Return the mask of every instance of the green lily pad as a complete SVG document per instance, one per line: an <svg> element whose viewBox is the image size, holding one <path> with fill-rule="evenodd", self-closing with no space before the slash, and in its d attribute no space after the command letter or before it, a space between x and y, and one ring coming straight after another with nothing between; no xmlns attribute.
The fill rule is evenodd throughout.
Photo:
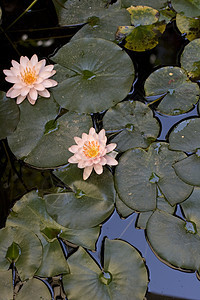
<svg viewBox="0 0 200 300"><path fill-rule="evenodd" d="M0 90L0 125L1 123L0 130L0 139L4 139L5 138L15 130L19 121L19 109L17 105L14 100L6 97L4 92L1 92Z"/></svg>
<svg viewBox="0 0 200 300"><path fill-rule="evenodd" d="M78 169L77 167L72 165L72 166L54 171L54 174L65 183L66 183L72 188L73 192L51 194L44 196L45 200L47 211L54 220L65 227L77 229L90 228L98 225L110 216L114 209L115 192L112 173L109 170L105 169L103 174L100 176L95 173L86 181L83 180L82 170Z"/></svg>
<svg viewBox="0 0 200 300"><path fill-rule="evenodd" d="M125 242L120 240L110 240L106 239L104 247L104 265L102 271L85 250L81 248L68 259L71 272L70 274L63 276L63 283L66 294L70 299L79 300L88 300L92 299L101 300L120 300L125 298L130 299L134 296L134 300L140 300L144 298L148 282L148 275L142 258L136 249Z"/></svg>
<svg viewBox="0 0 200 300"><path fill-rule="evenodd" d="M136 27L142 25L150 25L157 22L159 18L159 12L151 7L147 6L132 6L126 9L130 13L131 17L131 24L135 26Z"/></svg>
<svg viewBox="0 0 200 300"><path fill-rule="evenodd" d="M13 299L13 291L12 274L12 270L10 269L11 270L1 271L0 272L0 282L1 298L5 300L9 300Z"/></svg>
<svg viewBox="0 0 200 300"><path fill-rule="evenodd" d="M133 29L130 34L127 35L125 39L125 45L124 45L127 49L140 52L152 49L158 44L159 40L159 39L165 30L166 26L165 21L160 21L162 22L157 22L153 24L149 25L140 25L136 27L133 27ZM125 26L121 26L118 30L117 34L115 35L119 36L122 29L122 34Z"/></svg>
<svg viewBox="0 0 200 300"><path fill-rule="evenodd" d="M182 34L186 33L186 38L190 41L191 41L200 37L200 17L192 18L187 17L181 14L177 14L176 17L176 23L179 30Z"/></svg>
<svg viewBox="0 0 200 300"><path fill-rule="evenodd" d="M199 50L200 44L200 38L199 38L190 42L189 44L185 46L184 50L181 56L181 66L187 71L190 78L195 81L200 79L200 54Z"/></svg>
<svg viewBox="0 0 200 300"><path fill-rule="evenodd" d="M147 151L140 148L136 148L127 151L120 157L119 164L116 168L115 173L115 183L117 191L120 197L125 204L135 210L140 212L153 210L156 208L157 188L158 187L168 201L172 206L185 200L192 192L192 186L186 184L176 175L172 166L174 163L186 157L186 156L183 152L173 151L169 151L167 143L161 142L159 143L152 143Z"/></svg>
<svg viewBox="0 0 200 300"><path fill-rule="evenodd" d="M183 14L189 17L195 17L200 16L200 2L197 0L171 0L172 5L176 12Z"/></svg>
<svg viewBox="0 0 200 300"><path fill-rule="evenodd" d="M198 233L198 225L197 228L197 233L194 229L192 222L187 222L179 218L165 212L161 211L155 211L148 221L146 232L147 232L147 237L151 247L157 256L174 267L189 270L195 271L200 269L200 237Z"/></svg>
<svg viewBox="0 0 200 300"><path fill-rule="evenodd" d="M167 6L167 1L165 0L142 0L144 1L138 0L123 0L119 1L121 2L121 7L126 8L127 8L133 5L135 6L142 5L140 4L147 6L153 7L155 9L159 9L163 8Z"/></svg>
<svg viewBox="0 0 200 300"><path fill-rule="evenodd" d="M75 40L62 47L53 58L51 59L57 63L56 67L57 73L54 78L60 83L54 90L54 95L57 102L63 107L71 111L76 111L81 113L86 112L86 113L97 112L107 109L124 99L130 91L134 78L134 66L128 54L115 44L106 40L94 38L80 38L82 39Z"/></svg>
<svg viewBox="0 0 200 300"><path fill-rule="evenodd" d="M45 204L45 200L38 196L38 192L32 191L21 198L14 206L11 213L8 218L6 224L10 226L20 226L31 229L42 241L43 236L48 242L52 242L57 239L58 234L59 237L69 241L77 245L81 245L84 247L91 249L95 249L95 243L98 237L99 233L99 227L90 228L86 229L78 230L66 228L62 226L53 220L48 214L46 210ZM57 263L55 260L55 264Z"/></svg>
<svg viewBox="0 0 200 300"><path fill-rule="evenodd" d="M164 97L158 106L157 110L164 114L175 115L183 113L189 111L198 100L199 96L199 88L197 84L193 83L188 79L186 71L178 67L163 67L153 72L147 79L144 86L146 95L146 97L154 96L154 103L157 96L158 101L163 94Z"/></svg>
<svg viewBox="0 0 200 300"><path fill-rule="evenodd" d="M49 290L47 286L40 280L36 278L33 278L25 282L20 290L17 294L15 299L18 300L25 300L29 299L40 300L51 300L52 298Z"/></svg>
<svg viewBox="0 0 200 300"><path fill-rule="evenodd" d="M199 134L200 118L192 119L183 121L176 126L170 134L169 138L170 148L176 150L181 150L193 154L188 157L174 164L174 168L178 176L184 181L192 185L200 185L200 155L199 151L200 147L200 132Z"/></svg>
<svg viewBox="0 0 200 300"><path fill-rule="evenodd" d="M197 228L200 228L200 201L199 203L200 197L200 188L198 187L194 187L194 189L192 193L188 199L182 203L181 204L184 214L187 220L188 220L194 223L194 225L195 223Z"/></svg>
<svg viewBox="0 0 200 300"><path fill-rule="evenodd" d="M132 214L134 211L134 210L127 206L120 198L118 194L116 194L116 209L118 213L121 216L119 217L125 218Z"/></svg>
<svg viewBox="0 0 200 300"><path fill-rule="evenodd" d="M52 97L49 99L42 99L34 106L30 105L27 101L22 103L20 106L20 120L17 128L13 134L8 137L8 143L12 151L18 159L23 159L25 162L38 168L53 168L67 163L71 153L67 150L74 142L74 136L80 136L85 131L87 132L92 125L91 117L84 115L79 115L69 112L68 112L59 118L58 119L55 127L53 122L58 114L58 107Z"/></svg>
<svg viewBox="0 0 200 300"><path fill-rule="evenodd" d="M13 227L7 227L0 230L0 241L1 245L0 250L0 270L7 270L13 260L20 276L21 280L24 280L33 276L36 272L41 263L42 257L42 247L40 241L37 236L32 231L17 226ZM14 256L13 257L13 251L9 250L13 245L14 242L17 248L14 252ZM17 250L18 250L17 256L16 254Z"/></svg>
<svg viewBox="0 0 200 300"><path fill-rule="evenodd" d="M151 109L146 105L140 102L136 101L125 101L108 110L105 115L103 119L103 125L106 131L113 133L119 133L111 141L117 144L117 150L121 152L136 147L146 148L154 141L155 141L159 133L160 127L158 121L153 117L153 113Z"/></svg>
<svg viewBox="0 0 200 300"><path fill-rule="evenodd" d="M106 9L106 14L101 16L102 17L96 17L94 16L90 18L88 18L88 23L79 30L74 36L71 40L73 40L85 37L90 38L101 38L112 41L115 41L115 34L120 23L121 24L129 24L130 22L130 15L127 10L123 9L115 9L107 11Z"/></svg>

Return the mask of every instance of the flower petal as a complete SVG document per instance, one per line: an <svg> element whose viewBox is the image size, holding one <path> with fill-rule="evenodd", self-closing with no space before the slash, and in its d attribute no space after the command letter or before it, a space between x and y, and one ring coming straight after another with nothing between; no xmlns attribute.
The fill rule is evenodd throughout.
<svg viewBox="0 0 200 300"><path fill-rule="evenodd" d="M20 59L20 65L24 68L26 68L27 64L28 64L29 60L27 56L21 56Z"/></svg>
<svg viewBox="0 0 200 300"><path fill-rule="evenodd" d="M16 104L19 104L23 102L26 97L27 96L21 96L21 95L17 97Z"/></svg>
<svg viewBox="0 0 200 300"><path fill-rule="evenodd" d="M49 79L47 79L43 81L42 84L45 88L49 88L57 85L58 84L55 80Z"/></svg>
<svg viewBox="0 0 200 300"><path fill-rule="evenodd" d="M19 69L20 65L17 61L13 60L12 59L11 63L15 69Z"/></svg>
<svg viewBox="0 0 200 300"><path fill-rule="evenodd" d="M31 90L30 88L29 94L30 98L34 101L36 101L38 97L38 93L36 89L32 88Z"/></svg>
<svg viewBox="0 0 200 300"><path fill-rule="evenodd" d="M79 137L74 137L74 141L78 144L82 142L82 139Z"/></svg>
<svg viewBox="0 0 200 300"><path fill-rule="evenodd" d="M7 76L13 76L13 74L11 70L9 70L5 69L4 71L3 69L3 73Z"/></svg>
<svg viewBox="0 0 200 300"><path fill-rule="evenodd" d="M7 76L5 79L6 81L12 83L16 83L20 82L19 78L18 78L15 76Z"/></svg>
<svg viewBox="0 0 200 300"><path fill-rule="evenodd" d="M26 86L22 88L21 91L21 96L25 96L26 97L30 90L30 88Z"/></svg>
<svg viewBox="0 0 200 300"><path fill-rule="evenodd" d="M48 90L46 89L42 90L44 91L38 91L38 94L43 97L48 98L50 97L50 94Z"/></svg>
<svg viewBox="0 0 200 300"><path fill-rule="evenodd" d="M31 58L30 63L31 61L32 66L35 66L38 62L38 58L36 54L34 54Z"/></svg>
<svg viewBox="0 0 200 300"><path fill-rule="evenodd" d="M21 94L21 90L19 89L13 89L10 93L10 97L13 98L14 98L20 95Z"/></svg>
<svg viewBox="0 0 200 300"><path fill-rule="evenodd" d="M88 178L90 175L93 169L93 166L89 166L84 168L83 176L83 180L89 179Z"/></svg>
<svg viewBox="0 0 200 300"><path fill-rule="evenodd" d="M69 163L78 163L78 160L74 154L73 156L71 156L68 160Z"/></svg>
<svg viewBox="0 0 200 300"><path fill-rule="evenodd" d="M112 166L113 164L113 166L118 164L118 161L116 160L112 157L108 155L105 155L104 158L106 158L107 162L107 164Z"/></svg>
<svg viewBox="0 0 200 300"><path fill-rule="evenodd" d="M79 148L77 145L73 145L67 149L69 150L69 151L73 153L76 153Z"/></svg>
<svg viewBox="0 0 200 300"><path fill-rule="evenodd" d="M30 104L35 105L36 101L37 100L33 100L30 96L28 93L27 98L30 103Z"/></svg>
<svg viewBox="0 0 200 300"><path fill-rule="evenodd" d="M101 164L95 164L94 167L95 172L99 175L102 174L103 170L103 168Z"/></svg>
<svg viewBox="0 0 200 300"><path fill-rule="evenodd" d="M42 85L44 84L39 83L41 84L34 84L34 88L39 91L42 91L46 88Z"/></svg>
<svg viewBox="0 0 200 300"><path fill-rule="evenodd" d="M110 143L112 144L108 144L106 147L107 153L108 153L115 149L117 145L116 143Z"/></svg>

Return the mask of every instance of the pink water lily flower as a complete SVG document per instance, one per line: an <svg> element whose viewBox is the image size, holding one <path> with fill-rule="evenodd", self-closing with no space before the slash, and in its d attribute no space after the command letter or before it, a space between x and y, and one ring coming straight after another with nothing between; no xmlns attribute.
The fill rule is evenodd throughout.
<svg viewBox="0 0 200 300"><path fill-rule="evenodd" d="M35 53L30 60L25 56L21 56L19 64L16 60L12 60L12 67L8 70L2 70L6 76L5 80L14 84L7 92L6 96L12 98L17 98L16 103L20 104L26 97L33 106L35 104L37 99L39 95L46 98L50 97L50 92L46 89L57 85L57 81L48 78L52 76L57 72L53 69L55 65L49 65L45 66L47 61L45 59L38 61L38 57Z"/></svg>
<svg viewBox="0 0 200 300"><path fill-rule="evenodd" d="M75 154L69 158L67 162L74 163L78 163L78 168L84 168L83 179L86 180L90 175L94 167L96 174L101 174L103 171L103 165L116 165L119 163L113 157L106 154L115 149L116 145L117 144L113 143L106 145L107 139L105 135L105 130L103 129L97 134L94 128L90 128L89 134L83 133L82 138L74 137L76 144L71 146L68 150Z"/></svg>

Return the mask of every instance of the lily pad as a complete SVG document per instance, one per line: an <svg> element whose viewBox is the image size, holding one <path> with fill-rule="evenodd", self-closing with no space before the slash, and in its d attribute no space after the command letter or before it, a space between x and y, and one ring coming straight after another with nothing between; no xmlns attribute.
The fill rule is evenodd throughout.
<svg viewBox="0 0 200 300"><path fill-rule="evenodd" d="M121 152L136 147L147 148L152 142L156 140L160 130L159 122L153 117L153 113L151 109L146 105L140 102L136 101L125 101L108 110L105 115L103 119L103 125L106 131L110 133L119 133L111 141L117 144L117 150Z"/></svg>
<svg viewBox="0 0 200 300"><path fill-rule="evenodd" d="M36 272L41 263L42 257L42 246L37 236L32 231L16 226L14 227L7 227L0 230L0 241L1 245L0 250L0 270L7 270L12 262L14 262L19 274L22 281L27 279L33 276ZM14 251L10 249L15 247Z"/></svg>
<svg viewBox="0 0 200 300"><path fill-rule="evenodd" d="M142 6L138 5L140 6L132 6L128 8L127 9L131 16L131 24L135 26L136 27L142 25L150 25L157 22L159 18L159 12L151 7L147 6Z"/></svg>
<svg viewBox="0 0 200 300"><path fill-rule="evenodd" d="M116 205L117 213L118 213L120 217L125 218L132 214L135 211L129 207L122 201L118 195L117 193L116 195Z"/></svg>
<svg viewBox="0 0 200 300"><path fill-rule="evenodd" d="M195 119L191 119L183 121L176 126L170 134L169 138L170 148L176 150L181 150L190 153L190 156L174 164L174 168L178 176L184 181L192 185L200 185L200 132L199 134L200 118Z"/></svg>
<svg viewBox="0 0 200 300"><path fill-rule="evenodd" d="M95 243L98 237L99 233L99 227L97 227L86 229L78 230L66 228L55 222L48 214L46 210L45 204L45 200L38 196L37 192L32 191L20 199L14 206L11 213L8 218L6 224L10 226L21 226L26 228L30 228L42 240L43 236L48 242L52 242L57 239L58 234L59 237L69 241L77 245L81 245L84 247L91 249L95 249ZM55 260L55 264L57 263Z"/></svg>
<svg viewBox="0 0 200 300"><path fill-rule="evenodd" d="M40 300L51 300L52 298L49 290L47 286L40 280L36 278L33 278L24 283L18 294L17 294L15 299L18 300L25 300L29 299Z"/></svg>
<svg viewBox="0 0 200 300"><path fill-rule="evenodd" d="M88 300L92 299L101 300L119 300L124 299L124 297L131 299L134 294L134 300L140 300L144 298L146 292L148 281L148 277L144 262L138 251L133 247L125 242L120 240L111 240L105 239L104 256L104 263L102 271L85 250L81 248L68 259L71 272L70 274L63 276L63 283L66 294L70 299L77 300Z"/></svg>
<svg viewBox="0 0 200 300"><path fill-rule="evenodd" d="M186 38L190 41L191 41L200 37L200 17L192 18L187 17L181 14L177 14L176 17L176 23L179 30L182 34L186 33Z"/></svg>
<svg viewBox="0 0 200 300"><path fill-rule="evenodd" d="M195 17L200 16L200 2L197 0L171 0L172 5L176 12L183 14L186 16L191 17Z"/></svg>
<svg viewBox="0 0 200 300"><path fill-rule="evenodd" d="M181 66L187 71L190 78L195 81L200 79L200 53L199 49L200 45L200 38L199 38L192 41L187 45L185 47L183 52L181 56Z"/></svg>
<svg viewBox="0 0 200 300"><path fill-rule="evenodd" d="M147 225L147 237L150 244L155 254L165 262L170 264L174 267L179 268L186 270L200 270L200 237L198 233L198 225L197 228L197 232L192 230L192 223L188 226L189 224L185 221L179 218L165 212L161 211L155 211L153 215L150 218Z"/></svg>
<svg viewBox="0 0 200 300"><path fill-rule="evenodd" d="M103 222L114 211L115 192L112 173L109 170L105 169L103 174L100 176L95 173L85 182L82 178L82 171L75 166L72 166L54 171L54 174L65 183L69 185L72 188L73 192L51 194L44 196L45 200L47 211L54 220L65 227L79 229L88 228L96 226Z"/></svg>
<svg viewBox="0 0 200 300"><path fill-rule="evenodd" d="M121 0L121 5L123 8L127 8L133 5L136 6L141 5L141 1L142 3L142 5L148 6L152 7L156 9L160 9L166 7L167 5L167 1L165 0L156 0L158 1L152 0L142 0L144 1L138 0Z"/></svg>
<svg viewBox="0 0 200 300"><path fill-rule="evenodd" d="M158 106L157 110L164 114L175 115L183 113L189 111L198 100L199 96L199 88L197 84L193 83L188 79L187 74L185 70L178 67L163 67L153 72L147 79L144 86L146 95L146 97L154 97L154 103L155 101L155 96L159 100L161 96L165 96L164 97Z"/></svg>
<svg viewBox="0 0 200 300"><path fill-rule="evenodd" d="M60 117L56 122L56 127L54 126L54 122L58 113L58 107L52 97L49 99L41 99L34 107L27 102L23 102L20 106L20 120L14 133L8 137L8 143L12 151L18 159L22 159L27 163L38 168L52 168L66 164L71 154L68 149L74 142L73 136L80 136L84 131L88 131L92 124L91 117L84 115L79 115L69 112Z"/></svg>
<svg viewBox="0 0 200 300"><path fill-rule="evenodd" d="M186 220L193 222L196 226L198 228L200 228L200 192L200 188L198 187L194 187L194 189L192 193L188 199L182 203L181 204Z"/></svg>
<svg viewBox="0 0 200 300"><path fill-rule="evenodd" d="M5 138L15 130L19 121L19 109L17 105L14 100L6 97L4 92L1 92L0 90L0 125L1 123L0 130L0 139L4 139Z"/></svg>
<svg viewBox="0 0 200 300"><path fill-rule="evenodd" d="M116 168L115 173L115 182L117 191L120 197L125 204L135 210L140 212L153 210L156 208L157 188L158 187L168 201L172 206L185 200L192 192L192 186L186 184L176 175L172 166L174 163L186 157L186 155L182 152L168 150L168 144L163 142L152 143L147 151L140 148L136 148L127 151L120 157L119 164Z"/></svg>
<svg viewBox="0 0 200 300"><path fill-rule="evenodd" d="M0 272L0 285L1 295L2 299L6 300L10 300L13 299L13 291L12 274L12 270L10 269L11 270L1 271Z"/></svg>
<svg viewBox="0 0 200 300"><path fill-rule="evenodd" d="M54 78L60 83L54 90L54 95L57 102L63 107L71 111L90 113L93 112L98 112L107 109L124 99L130 91L134 78L134 68L131 58L120 47L113 43L102 39L92 38L80 38L82 39L75 40L62 47L52 59L53 61L57 63L56 67L57 73Z"/></svg>

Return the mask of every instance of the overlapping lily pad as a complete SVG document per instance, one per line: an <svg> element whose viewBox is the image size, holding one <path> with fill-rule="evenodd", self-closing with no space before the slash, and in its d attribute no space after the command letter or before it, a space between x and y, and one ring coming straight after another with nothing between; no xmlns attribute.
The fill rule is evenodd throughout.
<svg viewBox="0 0 200 300"><path fill-rule="evenodd" d="M98 225L111 215L114 209L115 193L112 173L108 170L106 168L101 176L100 176L95 173L91 175L87 181L84 181L82 171L75 166L71 166L66 168L60 169L54 172L57 177L72 188L73 192L50 194L45 196L46 207L49 214L55 221L65 227L77 229L90 228Z"/></svg>
<svg viewBox="0 0 200 300"><path fill-rule="evenodd" d="M92 125L92 122L90 116L82 115L78 115L74 113L68 112L62 116L57 120L55 120L58 113L58 106L52 97L49 99L39 99L37 105L33 106L28 103L28 101L24 101L20 106L20 120L16 129L13 134L8 137L8 142L12 151L18 159L22 159L29 164L39 168L52 168L66 164L71 154L68 149L74 142L73 136L81 136L82 132L87 132Z"/></svg>
<svg viewBox="0 0 200 300"><path fill-rule="evenodd" d="M181 150L190 153L190 156L174 164L174 168L178 176L184 181L192 185L200 185L200 134L199 130L200 122L200 118L192 119L183 121L176 126L171 133L169 137L170 148L176 150Z"/></svg>
<svg viewBox="0 0 200 300"><path fill-rule="evenodd" d="M194 189L192 193L188 199L182 203L181 202L181 206L183 210L185 216L187 221L193 222L195 228L195 225L198 229L200 226L200 188L198 187L194 187Z"/></svg>
<svg viewBox="0 0 200 300"><path fill-rule="evenodd" d="M200 17L192 18L187 17L181 14L177 14L176 17L176 23L178 28L182 34L186 33L186 38L190 41L194 40L195 39L200 37Z"/></svg>
<svg viewBox="0 0 200 300"><path fill-rule="evenodd" d="M163 96L162 101L158 105L157 110L164 114L175 115L183 113L189 111L198 100L199 96L199 89L198 85L192 82L188 79L187 74L185 70L178 67L163 67L153 72L147 79L144 86L146 95L146 97L154 96L153 100L155 103L155 96L159 100Z"/></svg>
<svg viewBox="0 0 200 300"><path fill-rule="evenodd" d="M15 300L25 300L29 299L40 300L52 300L50 292L47 286L40 280L36 278L33 278L24 283L22 287L16 296Z"/></svg>
<svg viewBox="0 0 200 300"><path fill-rule="evenodd" d="M183 52L181 56L181 66L187 71L189 76L191 79L191 80L195 81L200 79L200 53L199 49L200 45L200 38L199 38L192 41L187 45L185 47Z"/></svg>
<svg viewBox="0 0 200 300"><path fill-rule="evenodd" d="M0 230L0 270L7 270L12 262L14 262L22 281L31 277L35 274L41 263L42 259L42 246L37 236L31 231L21 227L16 226L14 227L7 227Z"/></svg>
<svg viewBox="0 0 200 300"><path fill-rule="evenodd" d="M179 218L165 212L161 211L155 211L148 221L147 228L147 237L150 244L155 253L164 261L168 263L177 268L185 269L190 270L200 270L200 244L199 227L197 223L196 225L189 220L185 221Z"/></svg>
<svg viewBox="0 0 200 300"><path fill-rule="evenodd" d="M168 201L172 206L185 200L192 192L192 186L186 184L176 175L172 166L174 163L186 157L185 153L178 151L170 151L168 148L168 144L163 142L152 143L147 151L140 148L136 148L126 151L121 157L115 171L115 182L117 191L120 197L125 203L127 205L133 209L140 212L153 210L156 208L157 188L158 187Z"/></svg>
<svg viewBox="0 0 200 300"><path fill-rule="evenodd" d="M15 102L15 100L8 98L5 95L5 93L0 91L0 125L1 123L0 130L0 139L4 139L5 138L14 131L19 121L19 110L17 105Z"/></svg>
<svg viewBox="0 0 200 300"><path fill-rule="evenodd" d="M127 101L118 104L114 107L108 110L105 115L103 119L103 125L106 131L110 133L118 133L112 140L112 142L117 143L117 151L125 151L131 148L137 147L146 148L154 141L155 141L159 133L160 127L158 121L153 117L153 113L150 108L146 105L140 102Z"/></svg>
<svg viewBox="0 0 200 300"><path fill-rule="evenodd" d="M186 16L191 17L195 17L200 16L200 2L197 0L171 0L172 5L176 12L183 14Z"/></svg>
<svg viewBox="0 0 200 300"><path fill-rule="evenodd" d="M146 292L148 280L147 270L146 269L142 258L135 248L123 241L119 240L111 240L105 239L103 271L101 270L85 250L81 248L68 259L71 273L63 277L63 283L66 294L69 299L80 300L88 300L92 299L101 300L119 300L127 298L128 299L132 299L134 294L134 300L140 300L144 298Z"/></svg>
<svg viewBox="0 0 200 300"><path fill-rule="evenodd" d="M118 46L110 41L94 38L80 38L82 39L75 40L62 47L52 59L58 64L55 67L57 71L55 78L60 84L56 87L55 87L53 92L56 100L61 106L71 111L90 113L93 112L98 112L109 108L125 98L129 92L134 79L134 66L129 56Z"/></svg>
<svg viewBox="0 0 200 300"><path fill-rule="evenodd" d="M133 5L135 6L142 5L148 6L152 7L156 9L160 9L163 8L167 6L167 1L165 0L156 0L158 1L152 0L142 0L144 1L138 0L121 0L121 6L125 8L127 8Z"/></svg>
<svg viewBox="0 0 200 300"><path fill-rule="evenodd" d="M6 300L10 300L13 299L13 292L12 275L12 270L10 269L11 270L0 271L0 285L1 295L2 299Z"/></svg>

